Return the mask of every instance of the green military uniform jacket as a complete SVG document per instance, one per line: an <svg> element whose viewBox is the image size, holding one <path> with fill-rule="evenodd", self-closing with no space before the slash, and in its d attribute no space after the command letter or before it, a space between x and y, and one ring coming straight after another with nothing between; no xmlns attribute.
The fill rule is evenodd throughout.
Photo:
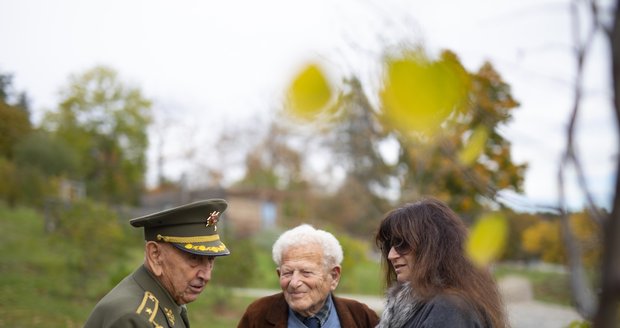
<svg viewBox="0 0 620 328"><path fill-rule="evenodd" d="M145 267L141 266L133 273L125 278L98 302L85 324L85 328L132 327L162 327L189 328L186 312L181 316L183 308L175 303L175 302L166 290Z"/></svg>

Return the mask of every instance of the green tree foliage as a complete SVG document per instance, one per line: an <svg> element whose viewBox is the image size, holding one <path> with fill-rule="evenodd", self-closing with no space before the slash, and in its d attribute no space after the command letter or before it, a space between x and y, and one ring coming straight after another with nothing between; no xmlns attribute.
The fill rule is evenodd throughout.
<svg viewBox="0 0 620 328"><path fill-rule="evenodd" d="M57 140L44 131L34 131L18 141L14 148L14 160L10 162L13 168L9 178L5 179L7 187L12 189L11 194L15 202L38 206L43 206L45 198L58 196L60 179L73 178L72 173L77 169L77 157L74 151L61 140Z"/></svg>
<svg viewBox="0 0 620 328"><path fill-rule="evenodd" d="M128 235L121 225L118 215L115 211L103 204L87 200L75 202L71 204L57 203L46 214L56 216L58 221L58 226L53 235L49 236L51 240L56 240L61 252L65 254L67 261L67 282L75 288L74 292L85 291L93 284L102 285L100 278L108 276L115 267L113 263L119 263L126 259L128 249L132 249L134 246L129 247ZM105 289L109 288L109 284L102 284Z"/></svg>
<svg viewBox="0 0 620 328"><path fill-rule="evenodd" d="M77 155L74 150L64 141L56 138L43 131L38 131L28 135L24 138L16 145L15 154L15 162L21 167L31 166L38 169L47 176L64 176L71 177L78 168L78 160Z"/></svg>
<svg viewBox="0 0 620 328"><path fill-rule="evenodd" d="M45 118L44 126L76 151L78 158L78 175L86 181L87 193L89 197L111 203L136 203L142 190L146 168L147 128L151 120L150 115L151 102L144 97L138 88L130 87L119 81L117 73L112 69L105 67L96 67L80 75L72 77L68 86L63 91L63 99L57 111L48 113Z"/></svg>
<svg viewBox="0 0 620 328"><path fill-rule="evenodd" d="M343 233L339 234L335 234L342 247L344 256L341 266L343 272L352 272L355 268L358 263L367 259L369 252L369 245L366 241L361 241Z"/></svg>
<svg viewBox="0 0 620 328"><path fill-rule="evenodd" d="M5 158L0 156L0 181L3 181L0 184L0 198L5 201L11 206L15 206L19 198L18 185L18 180L16 174L17 169L14 163Z"/></svg>
<svg viewBox="0 0 620 328"><path fill-rule="evenodd" d="M19 140L30 133L32 129L28 109L23 101L15 103L9 101L15 96L12 87L12 75L0 74L0 155L10 160L13 156L14 148Z"/></svg>
<svg viewBox="0 0 620 328"><path fill-rule="evenodd" d="M45 175L42 171L35 167L28 165L22 166L18 163L0 157L0 193L0 198L12 207L18 204L41 206L46 195L50 195L55 191L54 187L56 181Z"/></svg>
<svg viewBox="0 0 620 328"><path fill-rule="evenodd" d="M23 181L25 177L32 177L31 172L26 172L14 163L13 159L18 142L30 134L32 130L32 125L30 121L25 95L17 96L13 89L11 75L0 73L0 182L0 199L2 199L12 206L23 200L22 188L32 188L36 186L32 184L25 185ZM14 100L18 97L18 101Z"/></svg>

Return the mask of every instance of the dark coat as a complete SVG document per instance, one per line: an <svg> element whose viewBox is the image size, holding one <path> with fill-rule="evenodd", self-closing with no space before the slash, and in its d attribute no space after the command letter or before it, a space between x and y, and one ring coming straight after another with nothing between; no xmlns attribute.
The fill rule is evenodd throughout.
<svg viewBox="0 0 620 328"><path fill-rule="evenodd" d="M283 293L273 295L261 298L249 305L239 323L237 328L260 328L267 327L286 328L288 320L288 306L285 300ZM341 327L352 328L360 328L373 327L377 324L379 319L376 313L366 305L354 300L336 297L332 295L333 303L339 318Z"/></svg>
<svg viewBox="0 0 620 328"><path fill-rule="evenodd" d="M404 327L407 328L426 327L433 328L449 327L454 328L485 328L478 318L474 309L463 300L453 295L438 295L430 301L420 306Z"/></svg>
<svg viewBox="0 0 620 328"><path fill-rule="evenodd" d="M388 290L387 295L387 303L382 315L380 323L376 328L441 328L445 327L456 328L487 328L487 326L481 322L474 307L468 303L465 299L455 294L438 294L429 300L424 302L416 298L409 284L397 284Z"/></svg>
<svg viewBox="0 0 620 328"><path fill-rule="evenodd" d="M184 322L181 316L181 307L177 305L168 293L143 265L133 273L125 278L97 303L84 326L86 328L131 327L169 327L180 328L189 327L189 323Z"/></svg>

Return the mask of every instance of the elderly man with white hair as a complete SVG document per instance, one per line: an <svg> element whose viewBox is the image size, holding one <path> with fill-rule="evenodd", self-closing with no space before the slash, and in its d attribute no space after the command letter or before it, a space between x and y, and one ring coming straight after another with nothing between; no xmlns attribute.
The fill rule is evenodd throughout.
<svg viewBox="0 0 620 328"><path fill-rule="evenodd" d="M282 291L281 293L261 298L249 305L239 323L237 328L258 327L326 328L339 327L347 328L364 327L375 327L378 322L378 315L366 305L354 300L337 297L332 294L340 281L343 252L339 242L331 233L316 229L309 225L304 224L283 233L274 244L272 249L273 259L277 266L276 270Z"/></svg>

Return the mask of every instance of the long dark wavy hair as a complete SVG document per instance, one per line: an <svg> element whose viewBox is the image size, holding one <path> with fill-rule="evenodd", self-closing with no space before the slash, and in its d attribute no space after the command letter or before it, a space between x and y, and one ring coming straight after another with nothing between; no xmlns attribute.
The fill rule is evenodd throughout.
<svg viewBox="0 0 620 328"><path fill-rule="evenodd" d="M382 221L375 237L376 244L382 253L382 264L384 269L386 287L391 286L396 280L396 272L387 258L392 246L401 255L413 252L414 263L410 282L417 295L426 301L438 294L445 293L458 294L474 307L482 322L486 322L492 327L508 327L503 304L496 283L489 272L474 265L467 256L464 249L467 236L467 228L461 219L445 203L433 198L425 198L414 203L407 204L400 208L390 211Z"/></svg>

